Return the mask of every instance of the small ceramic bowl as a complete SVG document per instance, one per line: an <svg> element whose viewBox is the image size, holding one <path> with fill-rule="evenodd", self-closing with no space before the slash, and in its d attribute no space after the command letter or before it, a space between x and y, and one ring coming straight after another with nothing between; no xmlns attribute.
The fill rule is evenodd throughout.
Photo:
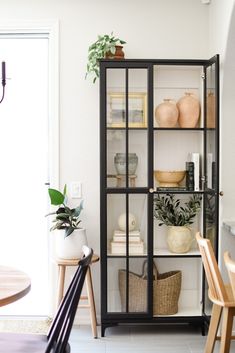
<svg viewBox="0 0 235 353"><path fill-rule="evenodd" d="M155 178L157 182L158 182L160 187L178 187L180 182L184 179L186 172L185 170L173 171L169 171L155 170L154 173Z"/></svg>

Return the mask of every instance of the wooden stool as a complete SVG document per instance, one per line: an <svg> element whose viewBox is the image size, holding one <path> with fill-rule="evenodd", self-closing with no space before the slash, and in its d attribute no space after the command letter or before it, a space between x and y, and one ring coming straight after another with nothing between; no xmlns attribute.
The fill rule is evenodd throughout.
<svg viewBox="0 0 235 353"><path fill-rule="evenodd" d="M94 338L97 338L97 322L95 305L93 288L92 281L90 266L89 266L87 270L85 281L86 284L87 294L86 296L81 296L79 301L84 300L88 300L88 304L80 304L79 303L78 308L86 308L90 309L91 326ZM66 259L56 258L55 261L58 266L59 273L58 276L58 292L57 305L58 307L63 297L64 290L64 286L66 267L69 266L77 266L78 264L79 259ZM91 261L91 264L99 261L99 256L95 254L94 254Z"/></svg>

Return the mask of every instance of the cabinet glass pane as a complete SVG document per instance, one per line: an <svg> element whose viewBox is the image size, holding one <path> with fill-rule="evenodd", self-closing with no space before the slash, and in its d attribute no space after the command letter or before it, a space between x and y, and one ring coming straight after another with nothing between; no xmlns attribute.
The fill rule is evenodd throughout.
<svg viewBox="0 0 235 353"><path fill-rule="evenodd" d="M190 130L186 131L177 130L155 130L154 135L154 175L155 187L165 190L165 189L173 190L172 188L187 190L193 190L200 191L205 186L202 183L201 178L204 174L203 155L203 132ZM187 162L193 161L194 156L198 156L198 169L194 168L194 183L190 184L186 176ZM196 177L198 181L198 187L196 187ZM170 173L164 173L166 172L172 172Z"/></svg>
<svg viewBox="0 0 235 353"><path fill-rule="evenodd" d="M126 226L126 194L108 194L107 197L107 253L110 255L126 255L126 245L125 247L126 239L126 234L125 230ZM119 239L120 236L122 236L122 241L118 241L114 238L117 237Z"/></svg>
<svg viewBox="0 0 235 353"><path fill-rule="evenodd" d="M148 181L148 149L147 142L148 144L147 130L129 130L129 149L131 166L128 180L129 184L129 187L147 187Z"/></svg>
<svg viewBox="0 0 235 353"><path fill-rule="evenodd" d="M154 65L154 115L155 113L154 126L157 127L171 128L178 127L186 128L203 127L203 106L202 102L203 92L202 67L182 66L174 66ZM194 97L194 101L192 111L186 114L181 114L179 109L176 105L183 97L185 103L185 97L190 97ZM195 107L195 101L197 102Z"/></svg>
<svg viewBox="0 0 235 353"><path fill-rule="evenodd" d="M128 195L122 194L109 194L107 197L107 251L109 255L116 256L125 256L127 253L127 240L129 243L129 256L135 256L139 255L142 256L146 254L147 244L147 196L142 194L132 194ZM128 234L126 230L127 222L127 217L129 218L128 229ZM125 211L128 203L128 212Z"/></svg>
<svg viewBox="0 0 235 353"><path fill-rule="evenodd" d="M215 64L207 68L207 85L206 104L207 108L206 113L206 124L207 128L206 132L207 138L207 159L206 163L207 187L209 189L217 189L216 161L216 121L216 117L215 94Z"/></svg>
<svg viewBox="0 0 235 353"><path fill-rule="evenodd" d="M125 74L125 69L107 69L106 74L107 81L106 86L107 97L106 98L106 119L107 127L125 127L126 121L126 112L125 93L126 89L125 82L126 72Z"/></svg>
<svg viewBox="0 0 235 353"><path fill-rule="evenodd" d="M148 122L147 121L147 69L129 69L128 72L128 127L139 128L143 128L147 127Z"/></svg>
<svg viewBox="0 0 235 353"><path fill-rule="evenodd" d="M125 130L111 129L113 130L107 130L107 187L126 187L126 134Z"/></svg>
<svg viewBox="0 0 235 353"><path fill-rule="evenodd" d="M169 285L172 284L171 271L181 271L181 286L178 276L175 284L179 288L178 307L178 312L174 315L183 316L194 316L201 315L201 298L202 288L201 286L202 282L201 278L202 272L201 258L160 258L154 259L159 275L159 279L164 276L164 277L168 278ZM170 299L173 300L171 294L168 297L161 299L166 301ZM154 316L158 316L157 312L155 308ZM175 303L173 301L172 306Z"/></svg>
<svg viewBox="0 0 235 353"><path fill-rule="evenodd" d="M147 306L148 300L147 302L148 282L147 275L148 271L147 264L147 258L131 258L129 261L129 270L128 293L128 311L134 313L138 312L139 313L143 313L147 311Z"/></svg>
<svg viewBox="0 0 235 353"><path fill-rule="evenodd" d="M122 308L125 308L126 304L125 297L122 297L122 301L121 303L120 287L119 282L120 272L126 272L126 259L124 258L108 258L107 263L107 311L110 312L122 312ZM122 286L123 284L124 286L124 280L122 280L123 282Z"/></svg>
<svg viewBox="0 0 235 353"><path fill-rule="evenodd" d="M182 228L179 223L175 224L184 218L178 214L181 213L180 206L187 210L187 204L193 195L183 194L173 194L173 200L171 203L169 194L159 194L154 196L154 200L160 198L160 203L155 201L153 206L154 224L154 255L180 256L189 255L199 255L198 245L196 244L195 235L199 230L202 234L203 220L203 200L201 200L201 208L197 214L191 220L193 223ZM172 210L171 212L169 207L176 209L178 203L178 211L174 213L174 218ZM162 218L159 221L159 213ZM167 211L165 205L172 205L167 207ZM173 225L177 225L177 227L171 226ZM200 197L198 194L196 197ZM186 214L184 211L184 217ZM169 225L166 225L167 221Z"/></svg>
<svg viewBox="0 0 235 353"><path fill-rule="evenodd" d="M216 196L213 194L205 194L205 212L206 238L208 238L211 242L214 251L216 251L216 221L217 217L216 202Z"/></svg>

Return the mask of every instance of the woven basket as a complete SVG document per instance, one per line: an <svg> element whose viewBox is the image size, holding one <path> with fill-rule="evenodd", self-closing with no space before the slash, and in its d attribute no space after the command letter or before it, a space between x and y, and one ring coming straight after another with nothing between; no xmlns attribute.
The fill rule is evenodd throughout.
<svg viewBox="0 0 235 353"><path fill-rule="evenodd" d="M172 271L160 274L158 272L155 263L153 263L154 280L153 283L153 315L172 315L178 313L178 303L181 287L181 283L182 275L181 271ZM145 273L146 271L146 262L144 262L143 267L142 276L129 271L129 312L147 312L147 277ZM126 270L120 269L119 272L119 288L121 300L122 311L125 312L126 310Z"/></svg>

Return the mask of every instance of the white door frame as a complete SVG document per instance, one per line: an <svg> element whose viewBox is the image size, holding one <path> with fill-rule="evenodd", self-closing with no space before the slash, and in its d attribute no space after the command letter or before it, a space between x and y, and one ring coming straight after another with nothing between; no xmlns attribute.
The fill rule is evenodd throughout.
<svg viewBox="0 0 235 353"><path fill-rule="evenodd" d="M5 20L1 20L0 25L0 34L44 34L48 35L49 54L48 71L49 85L48 89L49 129L49 154L48 158L50 162L49 165L49 176L50 180L44 180L48 182L56 188L59 188L59 20L31 21ZM52 315L55 308L54 298L56 297L56 275L54 266L49 266L49 278L50 292L49 315ZM53 249L53 245L50 240L50 249ZM7 94L7 86L6 88L6 96Z"/></svg>

